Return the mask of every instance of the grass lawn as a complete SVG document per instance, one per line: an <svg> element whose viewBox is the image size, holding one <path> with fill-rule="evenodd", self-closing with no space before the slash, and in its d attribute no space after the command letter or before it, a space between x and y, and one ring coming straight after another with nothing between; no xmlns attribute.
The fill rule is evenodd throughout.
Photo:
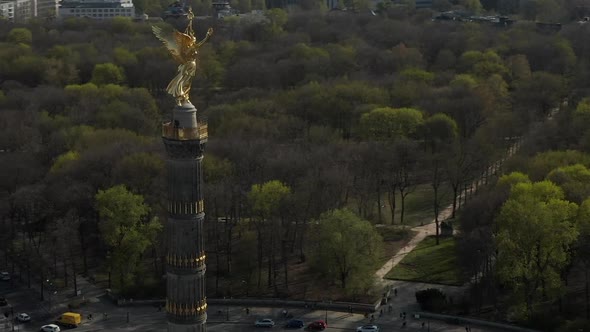
<svg viewBox="0 0 590 332"><path fill-rule="evenodd" d="M417 226L431 222L434 218L433 200L434 194L431 185L427 184L423 184L416 187L414 191L407 196L405 202L405 208L404 225ZM448 185L445 183L441 185L439 192L439 199L440 211L452 203L452 191ZM399 225L401 209L401 198L398 193L395 219L395 223ZM389 209L387 201L385 206Z"/></svg>
<svg viewBox="0 0 590 332"><path fill-rule="evenodd" d="M429 223L434 220L433 199L433 191L430 184L422 184L415 187L411 193L406 196L405 203L405 213L403 225L412 227ZM440 211L452 203L452 190L448 184L443 183L439 190L439 199ZM391 225L391 213L389 203L385 193L382 198L382 224ZM396 194L396 207L394 225L400 225L401 203L401 198L398 191ZM378 224L378 213L376 199L374 205L367 219ZM358 207L356 201L352 200L347 207L358 214Z"/></svg>
<svg viewBox="0 0 590 332"><path fill-rule="evenodd" d="M456 252L456 242L454 238L441 238L440 245L436 246L436 241L434 236L430 236L425 239L396 266L385 277L391 279L443 284L450 285L463 285L468 279L466 274L461 270L457 261Z"/></svg>
<svg viewBox="0 0 590 332"><path fill-rule="evenodd" d="M383 238L384 242L384 250L383 255L380 259L380 264L383 265L384 264L413 238L417 232L407 228L402 228L398 226L385 226L383 225L376 228L376 229Z"/></svg>

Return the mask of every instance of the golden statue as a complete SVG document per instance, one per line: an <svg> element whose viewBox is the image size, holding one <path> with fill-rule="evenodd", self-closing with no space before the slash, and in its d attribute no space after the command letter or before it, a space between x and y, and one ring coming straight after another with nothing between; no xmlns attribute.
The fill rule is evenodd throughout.
<svg viewBox="0 0 590 332"><path fill-rule="evenodd" d="M189 23L184 33L174 30L172 34L164 35L161 28L156 26L152 26L152 31L157 38L162 41L173 57L179 64L177 74L167 86L166 91L175 98L178 105L186 103L190 103L189 97L193 77L195 76L197 65L199 48L210 38L213 33L213 29L209 28L205 37L202 41L197 42L192 26L192 22L194 15L190 8L187 16Z"/></svg>

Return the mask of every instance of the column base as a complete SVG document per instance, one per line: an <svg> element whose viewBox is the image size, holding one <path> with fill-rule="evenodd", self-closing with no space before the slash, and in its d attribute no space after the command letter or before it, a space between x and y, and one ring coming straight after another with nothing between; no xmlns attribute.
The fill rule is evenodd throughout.
<svg viewBox="0 0 590 332"><path fill-rule="evenodd" d="M205 332L207 331L206 324L180 324L168 322L168 327L167 331L170 332Z"/></svg>

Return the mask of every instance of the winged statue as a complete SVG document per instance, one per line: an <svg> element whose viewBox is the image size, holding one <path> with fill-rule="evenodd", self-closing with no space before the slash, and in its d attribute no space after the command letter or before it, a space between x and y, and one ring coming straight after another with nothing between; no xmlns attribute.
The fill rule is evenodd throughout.
<svg viewBox="0 0 590 332"><path fill-rule="evenodd" d="M209 28L206 35L203 40L197 42L192 26L192 22L194 15L190 8L187 16L189 23L183 34L176 29L171 33L164 33L160 27L156 26L152 26L152 30L154 34L165 46L171 54L174 60L179 63L176 75L167 86L166 91L175 98L178 105L186 103L190 103L189 97L192 81L196 73L198 61L198 50L213 35L213 29Z"/></svg>

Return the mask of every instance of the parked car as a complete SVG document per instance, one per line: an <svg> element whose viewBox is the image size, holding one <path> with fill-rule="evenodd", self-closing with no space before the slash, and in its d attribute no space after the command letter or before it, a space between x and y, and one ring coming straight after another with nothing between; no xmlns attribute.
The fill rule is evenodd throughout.
<svg viewBox="0 0 590 332"><path fill-rule="evenodd" d="M266 319L261 319L256 321L255 324L256 327L274 327L275 323L272 319L264 318Z"/></svg>
<svg viewBox="0 0 590 332"><path fill-rule="evenodd" d="M374 325L366 325L358 327L356 331L359 332L379 332L380 330L378 326Z"/></svg>
<svg viewBox="0 0 590 332"><path fill-rule="evenodd" d="M60 327L54 324L49 324L41 327L40 332L61 332Z"/></svg>
<svg viewBox="0 0 590 332"><path fill-rule="evenodd" d="M32 319L31 318L28 314L24 313L20 313L16 316L16 320L23 323L28 322Z"/></svg>
<svg viewBox="0 0 590 332"><path fill-rule="evenodd" d="M9 273L5 271L1 271L3 272L0 272L0 280L5 281L9 281L11 278Z"/></svg>
<svg viewBox="0 0 590 332"><path fill-rule="evenodd" d="M298 319L291 319L290 322L289 320L285 326L285 328L303 328L305 325L303 321Z"/></svg>
<svg viewBox="0 0 590 332"><path fill-rule="evenodd" d="M327 324L323 321L322 320L318 320L311 323L307 326L307 329L311 331L319 331L323 330L327 328Z"/></svg>
<svg viewBox="0 0 590 332"><path fill-rule="evenodd" d="M6 298L0 297L0 307L8 305L8 300L7 302Z"/></svg>

